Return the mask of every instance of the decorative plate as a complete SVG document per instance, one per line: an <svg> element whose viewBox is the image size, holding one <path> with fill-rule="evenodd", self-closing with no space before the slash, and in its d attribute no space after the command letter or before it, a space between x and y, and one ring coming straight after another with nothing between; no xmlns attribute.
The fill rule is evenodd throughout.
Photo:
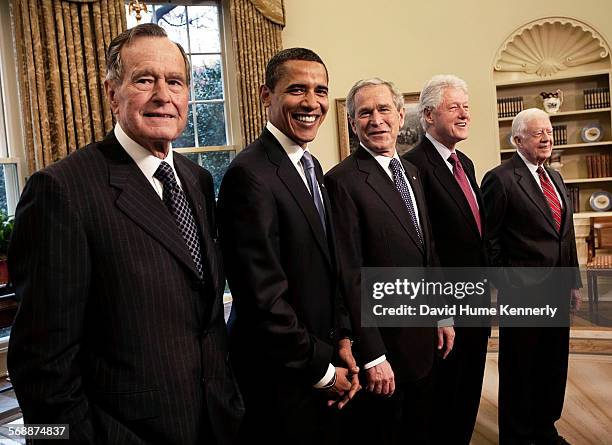
<svg viewBox="0 0 612 445"><path fill-rule="evenodd" d="M598 123L589 124L582 128L581 133L581 138L583 142L588 143L596 142L602 139L603 133L602 128Z"/></svg>
<svg viewBox="0 0 612 445"><path fill-rule="evenodd" d="M594 211L601 212L610 210L612 207L612 195L605 191L599 191L593 193L590 198L589 203L591 207Z"/></svg>

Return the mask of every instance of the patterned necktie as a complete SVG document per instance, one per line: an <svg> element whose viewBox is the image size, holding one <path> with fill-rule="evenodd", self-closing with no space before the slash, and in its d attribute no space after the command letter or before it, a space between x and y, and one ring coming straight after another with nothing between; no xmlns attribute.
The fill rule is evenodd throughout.
<svg viewBox="0 0 612 445"><path fill-rule="evenodd" d="M456 153L453 151L449 158L449 162L453 165L453 175L462 190L465 197L469 205L478 228L479 233L482 235L481 221L480 216L479 208L466 175Z"/></svg>
<svg viewBox="0 0 612 445"><path fill-rule="evenodd" d="M544 169L540 165L536 171L539 175L541 187L545 197L548 202L555 225L558 232L560 231L561 221L561 206L558 198L555 192L554 187L545 173Z"/></svg>
<svg viewBox="0 0 612 445"><path fill-rule="evenodd" d="M301 161L304 168L309 189L314 201L315 206L318 212L325 234L326 232L326 225L325 208L321 198L315 173L314 164L311 154L307 151L304 151Z"/></svg>
<svg viewBox="0 0 612 445"><path fill-rule="evenodd" d="M153 176L163 184L163 202L173 216L188 248L200 277L203 278L203 269L200 245L200 241L197 228L194 217L185 195L177 183L172 167L167 162L162 161Z"/></svg>
<svg viewBox="0 0 612 445"><path fill-rule="evenodd" d="M418 223L408 187L404 179L403 170L397 158L393 158L390 163L390 169L393 175L393 179L396 187L400 194L407 208L420 242L423 244L422 235Z"/></svg>

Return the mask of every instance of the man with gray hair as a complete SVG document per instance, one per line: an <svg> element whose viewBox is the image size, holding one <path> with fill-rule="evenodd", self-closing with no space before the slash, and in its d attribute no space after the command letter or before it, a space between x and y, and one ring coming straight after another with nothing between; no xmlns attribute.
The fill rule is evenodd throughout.
<svg viewBox="0 0 612 445"><path fill-rule="evenodd" d="M356 443L381 443L388 444L411 443L428 444L430 424L433 419L431 374L436 349L436 335L434 327L363 327L361 317L361 267L422 267L437 265L424 193L417 168L399 157L396 148L397 135L404 121L403 96L391 82L374 78L357 82L346 97L350 123L360 142L358 149L326 175L325 182L331 201L332 214L339 223L336 236L341 269L341 288L347 302L356 339L355 348L363 374L365 394L358 394L352 415L358 436L352 439ZM452 340L452 328L443 328L445 340ZM452 344L439 345L444 356L451 350Z"/></svg>
<svg viewBox="0 0 612 445"><path fill-rule="evenodd" d="M51 166L32 175L25 188L16 212L15 227L9 253L10 268L20 306L9 343L8 368L26 424L68 424L70 443L190 444L231 443L244 409L227 360L226 333L222 301L224 282L216 240L215 204L211 174L171 149L171 143L182 133L188 117L189 63L179 45L169 40L164 30L156 24L144 24L123 32L112 41L108 52L105 88L117 124L103 141L93 143Z"/></svg>
<svg viewBox="0 0 612 445"><path fill-rule="evenodd" d="M461 280L480 281L484 277L486 262L486 252L484 238L485 219L482 197L475 175L473 163L465 154L456 149L456 144L468 138L471 119L468 101L467 83L454 75L435 75L426 83L421 93L418 108L419 116L425 135L419 144L403 157L418 168L426 196L436 250L442 267L461 268ZM436 371L435 388L436 401L446 407L451 414L446 419L446 427L434 429L434 443L468 445L475 425L479 405L485 366L487 344L490 331L489 326L466 326L461 317L454 318L456 336L453 350L445 360L439 360ZM472 296L460 303L479 306L488 305L489 292L483 298Z"/></svg>
<svg viewBox="0 0 612 445"><path fill-rule="evenodd" d="M484 203L486 210L490 265L499 267L566 268L572 273L554 274L552 279L543 274L537 285L519 288L520 296L532 301L544 297L552 296L562 310L579 307L581 285L578 267L571 201L560 173L545 166L553 150L553 131L549 115L540 109L531 108L518 113L512 124L512 142L518 150L511 158L486 174L482 184ZM569 325L556 327L500 327L499 342L499 436L501 445L528 444L560 445L568 443L558 434L554 424L561 416L567 375L569 344ZM518 292L501 287L498 301Z"/></svg>

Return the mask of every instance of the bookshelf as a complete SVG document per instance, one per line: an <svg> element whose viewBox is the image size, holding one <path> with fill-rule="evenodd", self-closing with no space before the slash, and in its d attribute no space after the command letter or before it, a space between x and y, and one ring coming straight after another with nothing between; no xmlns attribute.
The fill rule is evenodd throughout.
<svg viewBox="0 0 612 445"><path fill-rule="evenodd" d="M548 17L528 23L514 31L501 45L496 55L493 70L497 116L495 129L497 137L497 151L502 162L511 157L516 151L510 140L512 120L520 110L533 107L544 109L542 93L554 93L560 90L563 95L563 101L558 111L550 114L555 142L551 163L563 176L572 197L578 250L581 263L586 262L586 238L593 218L612 215L612 211L597 212L590 207L590 198L596 192L606 192L612 194L612 112L610 97L612 67L609 46L598 31L580 21L565 17Z"/></svg>

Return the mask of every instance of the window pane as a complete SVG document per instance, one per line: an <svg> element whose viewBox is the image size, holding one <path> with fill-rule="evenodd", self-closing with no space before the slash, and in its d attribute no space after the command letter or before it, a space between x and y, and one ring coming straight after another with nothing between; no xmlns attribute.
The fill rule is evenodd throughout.
<svg viewBox="0 0 612 445"><path fill-rule="evenodd" d="M183 132L180 137L175 140L172 144L173 147L177 148L192 147L196 147L195 141L195 137L193 119L193 105L190 105L188 111L189 114L186 126Z"/></svg>
<svg viewBox="0 0 612 445"><path fill-rule="evenodd" d="M217 146L226 145L226 135L224 105L223 103L206 103L202 104L196 104L196 116L199 146Z"/></svg>
<svg viewBox="0 0 612 445"><path fill-rule="evenodd" d="M165 5L155 7L155 17L159 25L166 30L170 40L181 44L186 52L189 52L187 29L187 23L186 6L180 6Z"/></svg>
<svg viewBox="0 0 612 445"><path fill-rule="evenodd" d="M1 211L8 215L14 215L19 193L17 168L17 164L0 164L0 211Z"/></svg>
<svg viewBox="0 0 612 445"><path fill-rule="evenodd" d="M223 99L223 86L221 66L221 56L192 56L193 81L196 100Z"/></svg>
<svg viewBox="0 0 612 445"><path fill-rule="evenodd" d="M194 153L182 153L187 157L208 170L212 174L215 188L215 196L217 196L222 178L231 162L236 155L235 151L217 151Z"/></svg>
<svg viewBox="0 0 612 445"><path fill-rule="evenodd" d="M220 40L219 21L218 7L212 6L193 6L188 8L189 19L191 46L190 52L195 53L211 53L220 52Z"/></svg>

